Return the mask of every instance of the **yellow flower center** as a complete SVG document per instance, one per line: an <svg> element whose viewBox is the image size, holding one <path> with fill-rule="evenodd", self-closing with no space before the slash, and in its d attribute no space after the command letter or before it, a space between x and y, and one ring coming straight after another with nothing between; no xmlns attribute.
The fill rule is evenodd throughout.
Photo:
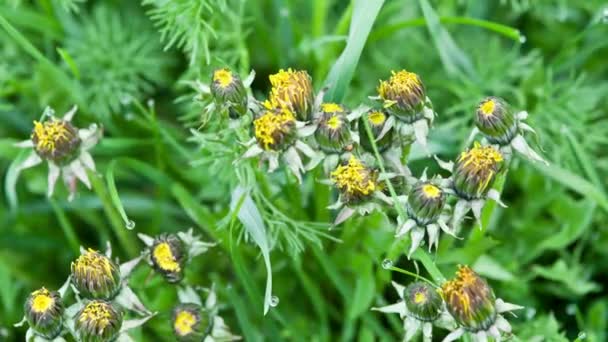
<svg viewBox="0 0 608 342"><path fill-rule="evenodd" d="M278 142L274 140L277 133L287 133L291 128L289 124L296 121L293 113L284 107L280 112L276 112L268 111L264 114L254 121L254 131L257 141L261 144L264 149L269 150L273 144Z"/></svg>
<svg viewBox="0 0 608 342"><path fill-rule="evenodd" d="M376 126L381 125L386 121L386 116L383 112L379 111L374 111L368 114L368 119L372 124Z"/></svg>
<svg viewBox="0 0 608 342"><path fill-rule="evenodd" d="M104 278L114 281L114 267L109 258L90 248L85 253L78 257L76 261L72 263L72 269L75 275L93 279L94 280L98 280Z"/></svg>
<svg viewBox="0 0 608 342"><path fill-rule="evenodd" d="M38 313L42 313L46 312L50 308L51 308L54 303L54 299L51 297L51 293L47 289L43 288L32 293L32 303L31 307L34 312Z"/></svg>
<svg viewBox="0 0 608 342"><path fill-rule="evenodd" d="M343 110L342 106L338 105L340 104L332 103L323 103L321 106L322 111L328 113L342 112Z"/></svg>
<svg viewBox="0 0 608 342"><path fill-rule="evenodd" d="M153 250L153 256L156 263L162 270L172 272L180 272L181 268L179 263L176 260L175 256L174 256L170 246L167 242L161 242L156 245Z"/></svg>
<svg viewBox="0 0 608 342"><path fill-rule="evenodd" d="M87 304L84 309L80 315L79 320L81 323L92 322L99 332L105 328L110 325L111 320L115 318L114 313L112 309L108 303L96 301L92 301Z"/></svg>
<svg viewBox="0 0 608 342"><path fill-rule="evenodd" d="M478 142L474 142L474 147L467 151L461 153L458 161L462 163L462 167L468 169L473 173L479 174L484 176L479 185L479 191L485 190L494 176L495 172L494 168L495 168L497 164L503 161L503 157L501 153L492 146L481 146Z"/></svg>
<svg viewBox="0 0 608 342"><path fill-rule="evenodd" d="M381 81L378 88L378 92L381 97L385 99L387 98L389 94L408 94L413 92L421 88L421 83L419 78L417 74L403 70L398 72L392 71L392 76L386 81Z"/></svg>
<svg viewBox="0 0 608 342"><path fill-rule="evenodd" d="M489 116L493 114L495 107L495 101L492 99L490 99L486 101L480 106L481 113L485 115L485 116Z"/></svg>
<svg viewBox="0 0 608 342"><path fill-rule="evenodd" d="M423 193L429 198L436 198L440 196L441 194L441 190L437 187L431 184L424 184L422 188Z"/></svg>
<svg viewBox="0 0 608 342"><path fill-rule="evenodd" d="M72 134L68 129L65 122L60 120L52 119L43 123L34 120L34 131L31 138L35 138L36 148L39 150L54 152L58 144L62 142L66 142L70 139Z"/></svg>
<svg viewBox="0 0 608 342"><path fill-rule="evenodd" d="M328 127L333 130L335 130L341 127L342 125L342 121L341 121L339 116L337 115L333 115L327 122L327 127Z"/></svg>
<svg viewBox="0 0 608 342"><path fill-rule="evenodd" d="M233 79L232 73L229 69L223 68L224 69L219 69L214 72L213 79L214 81L218 82L219 86L223 88L227 87L232 83Z"/></svg>
<svg viewBox="0 0 608 342"><path fill-rule="evenodd" d="M345 191L349 194L357 194L368 195L372 193L376 190L377 186L374 179L371 176L370 170L359 160L352 155L347 165L339 165L331 174L331 178L338 188Z"/></svg>
<svg viewBox="0 0 608 342"><path fill-rule="evenodd" d="M414 303L417 304L422 304L426 302L427 301L427 297L425 293L421 292L417 292L414 296Z"/></svg>
<svg viewBox="0 0 608 342"><path fill-rule="evenodd" d="M185 336L192 333L194 325L198 322L195 315L188 311L184 310L179 312L176 316L174 324L174 330L181 336Z"/></svg>

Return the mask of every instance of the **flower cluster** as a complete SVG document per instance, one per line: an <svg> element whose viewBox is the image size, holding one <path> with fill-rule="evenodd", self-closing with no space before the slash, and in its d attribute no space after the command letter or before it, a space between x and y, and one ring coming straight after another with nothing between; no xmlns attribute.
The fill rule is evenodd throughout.
<svg viewBox="0 0 608 342"><path fill-rule="evenodd" d="M405 287L393 281L393 285L399 295L400 301L394 304L383 307L372 309L387 313L398 313L404 322L405 335L404 340L409 342L421 329L425 341L432 341L432 325L451 331L443 341L448 342L456 340L466 333L475 341L487 341L487 337L491 337L498 341L502 339L503 334L509 335L511 331L511 326L501 314L515 310L522 309L523 307L505 302L501 299L497 299L488 283L467 266L460 266L454 279L446 281L439 289L426 282L416 281Z"/></svg>
<svg viewBox="0 0 608 342"><path fill-rule="evenodd" d="M121 265L111 258L111 249L109 245L107 251L103 253L92 249L82 250L80 256L72 262L70 275L62 287L57 291L49 291L44 287L31 293L24 305L25 316L24 320L15 326L19 326L26 322L30 325L25 338L28 341L33 338L44 341L63 341L62 336L68 334L72 335L77 341L106 342L114 341L121 336L127 336L127 331L142 325L155 315L146 308L127 284L128 278L141 259L139 257ZM70 290L74 293L76 302L69 306L65 306ZM132 313L140 317L135 319L124 319L126 313Z"/></svg>
<svg viewBox="0 0 608 342"><path fill-rule="evenodd" d="M276 171L282 160L301 183L303 173L322 165L326 183L336 188L338 195L338 201L328 208L338 210L334 225L340 224L355 214L366 214L376 210L400 206L404 208L397 221L396 238L410 237L410 256L428 236L428 249L438 246L440 231L455 236L460 224L471 209L478 222L487 199L492 199L502 205L499 191L494 188L495 182L507 168L513 149L534 160L543 160L524 143L523 132L533 130L523 122L527 114L521 113L514 116L507 102L494 96L482 100L474 112L477 127L473 133L483 132L484 138L461 153L454 162L445 162L436 158L441 167L452 172L447 179L438 175L428 178L425 173L419 178L413 177L406 164L407 154L414 142L427 151L427 136L436 116L421 77L407 70L393 71L388 79L381 80L371 106L362 105L351 111L344 104L323 101L324 89L315 95L310 76L304 71L287 69L270 76L271 89L268 98L259 106L251 106L251 139L245 143L249 147L242 157L249 158L259 156L269 164L268 172ZM234 87L233 93L251 102L257 101L245 95L240 87ZM239 77L219 77L214 75L226 85ZM216 103L222 103L227 96L214 93ZM225 105L241 102L232 97ZM222 75L231 72L222 69Z"/></svg>

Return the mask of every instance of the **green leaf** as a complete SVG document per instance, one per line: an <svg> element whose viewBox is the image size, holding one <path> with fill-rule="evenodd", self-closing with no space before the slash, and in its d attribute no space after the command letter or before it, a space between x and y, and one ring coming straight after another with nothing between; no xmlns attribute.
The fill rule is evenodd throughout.
<svg viewBox="0 0 608 342"><path fill-rule="evenodd" d="M232 212L238 209L237 216L243 225L248 234L259 247L266 267L267 275L264 303L264 315L268 314L272 301L272 269L270 259L270 246L268 242L265 226L258 208L246 189L239 186L232 192L230 207Z"/></svg>
<svg viewBox="0 0 608 342"><path fill-rule="evenodd" d="M485 254L480 256L472 267L476 272L485 277L497 280L504 281L512 281L516 278L511 272L506 269L490 256Z"/></svg>
<svg viewBox="0 0 608 342"><path fill-rule="evenodd" d="M69 53L65 50L61 48L57 48L57 51L61 57L66 63L72 72L76 79L80 79L80 72L78 67Z"/></svg>
<svg viewBox="0 0 608 342"><path fill-rule="evenodd" d="M331 69L324 83L329 89L325 96L326 101L341 102L352 79L366 41L377 16L385 0L354 0L354 8L348 37L346 46L342 53Z"/></svg>
<svg viewBox="0 0 608 342"><path fill-rule="evenodd" d="M419 4L426 20L427 27L432 38L443 65L449 75L453 76L463 74L473 78L477 75L469 58L457 45L449 33L441 24L438 16L427 0L418 0Z"/></svg>
<svg viewBox="0 0 608 342"><path fill-rule="evenodd" d="M22 170L20 166L23 162L28 157L31 152L27 151L21 151L17 157L10 165L7 172L5 180L5 187L6 197L9 204L11 208L16 208L18 204L18 200L16 190L16 183L20 173Z"/></svg>
<svg viewBox="0 0 608 342"><path fill-rule="evenodd" d="M371 270L372 266L370 263L364 267L359 267L357 270L357 279L355 285L355 291L353 297L349 300L350 304L348 312L348 319L353 320L369 309L375 294L375 281Z"/></svg>
<svg viewBox="0 0 608 342"><path fill-rule="evenodd" d="M548 166L541 163L530 163L530 165L540 171L540 172L573 191L585 197L592 199L601 207L608 212L608 198L598 187L576 174L557 165L553 164Z"/></svg>
<svg viewBox="0 0 608 342"><path fill-rule="evenodd" d="M547 289L553 293L561 297L571 299L572 295L577 296L583 296L591 292L596 292L600 290L600 285L594 282L587 280L588 276L583 273L583 267L579 264L573 264L569 265L563 260L561 259L556 261L553 265L549 267L539 266L537 265L532 268L532 273L536 276L544 278L556 282L548 284Z"/></svg>

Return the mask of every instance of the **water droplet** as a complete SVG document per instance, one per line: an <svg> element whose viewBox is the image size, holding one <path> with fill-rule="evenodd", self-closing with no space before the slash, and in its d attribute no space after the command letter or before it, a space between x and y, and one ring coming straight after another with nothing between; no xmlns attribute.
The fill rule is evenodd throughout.
<svg viewBox="0 0 608 342"><path fill-rule="evenodd" d="M393 262L389 259L384 259L381 264L384 269L389 269L393 266Z"/></svg>
<svg viewBox="0 0 608 342"><path fill-rule="evenodd" d="M580 340L586 339L587 336L585 332L583 331L582 331L578 334L577 339Z"/></svg>
<svg viewBox="0 0 608 342"><path fill-rule="evenodd" d="M608 24L608 8L605 8L603 11L602 16L602 20L601 18L602 23L607 24Z"/></svg>
<svg viewBox="0 0 608 342"><path fill-rule="evenodd" d="M273 295L274 296L271 296L269 304L271 307L275 307L278 306L279 302L279 298L277 296Z"/></svg>
<svg viewBox="0 0 608 342"><path fill-rule="evenodd" d="M525 314L526 318L529 320L535 317L536 313L536 309L534 308L527 308Z"/></svg>
<svg viewBox="0 0 608 342"><path fill-rule="evenodd" d="M575 315L577 310L577 306L574 304L570 304L566 306L566 313L569 315Z"/></svg>
<svg viewBox="0 0 608 342"><path fill-rule="evenodd" d="M525 36L521 34L520 33L519 41L521 44L525 43L527 39L526 36Z"/></svg>
<svg viewBox="0 0 608 342"><path fill-rule="evenodd" d="M136 225L134 221L132 220L128 220L126 223L126 227L128 230L132 230L134 229Z"/></svg>

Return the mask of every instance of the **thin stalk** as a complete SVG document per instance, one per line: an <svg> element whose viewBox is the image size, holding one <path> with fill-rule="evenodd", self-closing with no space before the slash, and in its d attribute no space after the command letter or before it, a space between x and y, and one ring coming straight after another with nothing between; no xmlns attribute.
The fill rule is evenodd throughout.
<svg viewBox="0 0 608 342"><path fill-rule="evenodd" d="M431 275L437 284L441 284L445 279L445 278L432 261L426 252L419 248L414 255L420 260L423 265ZM386 173L386 171L381 157L376 145L375 139L367 120L363 120L366 132L371 143L375 158L376 158L380 169L382 173ZM385 180L385 183L388 188L398 214L404 221L407 220L406 212L397 199L397 194L389 180ZM399 243L399 240L395 240L389 251L392 250L394 245Z"/></svg>
<svg viewBox="0 0 608 342"><path fill-rule="evenodd" d="M57 203L53 198L49 198L49 202L54 211L57 218L67 240L74 255L79 255L79 252L81 244L80 240L76 234L73 226L67 217L63 209Z"/></svg>

